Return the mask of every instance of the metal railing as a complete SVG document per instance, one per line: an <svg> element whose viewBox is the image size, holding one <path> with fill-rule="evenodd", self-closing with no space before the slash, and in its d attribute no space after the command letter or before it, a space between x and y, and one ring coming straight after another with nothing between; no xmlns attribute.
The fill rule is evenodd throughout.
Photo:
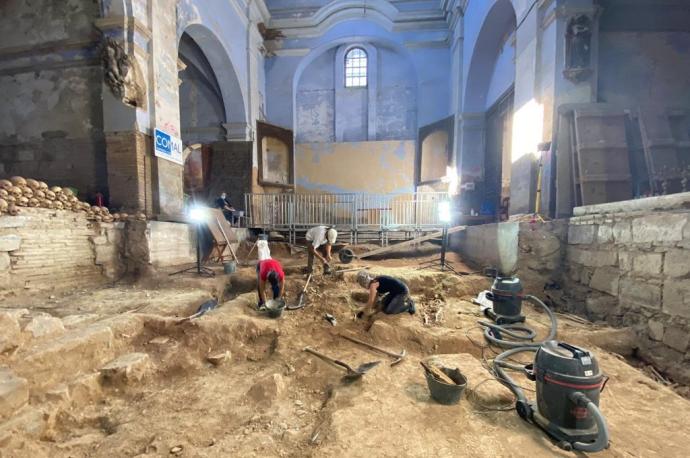
<svg viewBox="0 0 690 458"><path fill-rule="evenodd" d="M245 194L245 205L249 227L279 230L295 230L307 228L317 225L326 225L354 231L375 231L398 230L412 231L427 230L442 227L439 217L438 204L448 198L446 193L429 192L403 194L304 194L285 193L275 194Z"/></svg>

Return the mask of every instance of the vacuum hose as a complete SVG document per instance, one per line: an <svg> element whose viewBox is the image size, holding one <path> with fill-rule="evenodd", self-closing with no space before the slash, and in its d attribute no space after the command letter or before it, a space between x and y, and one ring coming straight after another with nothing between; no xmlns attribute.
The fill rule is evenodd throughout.
<svg viewBox="0 0 690 458"><path fill-rule="evenodd" d="M595 441L591 443L575 442L571 444L574 450L586 452L598 452L608 447L609 441L609 432L607 424L597 405L581 392L574 392L571 397L576 403L585 405L589 413L593 418L596 424L598 433Z"/></svg>
<svg viewBox="0 0 690 458"><path fill-rule="evenodd" d="M523 348L539 347L543 343L555 338L557 331L557 319L555 315L545 303L535 296L528 295L524 298L542 307L550 318L551 324L549 335L543 341L535 342L532 340L536 337L536 333L531 329L523 325L513 324L500 325L485 321L480 321L479 324L485 328L484 333L486 340L500 347L507 348ZM503 340L502 335L508 336L516 340Z"/></svg>

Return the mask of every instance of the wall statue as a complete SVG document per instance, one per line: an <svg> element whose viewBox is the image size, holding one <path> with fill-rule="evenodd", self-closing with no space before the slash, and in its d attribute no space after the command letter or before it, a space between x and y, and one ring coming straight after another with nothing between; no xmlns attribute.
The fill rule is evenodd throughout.
<svg viewBox="0 0 690 458"><path fill-rule="evenodd" d="M566 35L566 68L564 73L567 78L576 81L581 81L587 78L592 73L591 64L592 32L592 19L588 16L583 14L572 17L568 23Z"/></svg>
<svg viewBox="0 0 690 458"><path fill-rule="evenodd" d="M123 48L117 41L110 37L105 37L102 44L101 56L104 72L104 80L114 95L126 104L145 109L146 101L146 91L142 76L135 61L126 54Z"/></svg>

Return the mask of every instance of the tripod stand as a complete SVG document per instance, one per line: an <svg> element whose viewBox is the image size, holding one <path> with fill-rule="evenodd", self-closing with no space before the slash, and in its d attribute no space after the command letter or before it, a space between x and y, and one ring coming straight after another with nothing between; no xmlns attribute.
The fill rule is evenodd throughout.
<svg viewBox="0 0 690 458"><path fill-rule="evenodd" d="M205 277L214 277L215 273L210 269L206 267L202 266L201 259L201 237L202 233L201 226L201 222L195 222L196 228L196 263L195 265L185 269L171 273L170 276L184 273L191 272L195 273L200 276Z"/></svg>
<svg viewBox="0 0 690 458"><path fill-rule="evenodd" d="M455 269L450 263L446 261L446 257L449 241L449 236L448 231L449 227L448 223L444 223L442 230L442 240L440 258L430 260L424 262L420 264L420 269L429 268L433 268L438 267L441 271L450 271L456 274L459 274ZM433 265L439 262L438 266Z"/></svg>

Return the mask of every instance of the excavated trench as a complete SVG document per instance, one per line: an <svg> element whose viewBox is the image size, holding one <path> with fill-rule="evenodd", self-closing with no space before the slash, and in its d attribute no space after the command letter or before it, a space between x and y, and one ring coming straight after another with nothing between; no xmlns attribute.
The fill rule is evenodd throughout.
<svg viewBox="0 0 690 458"><path fill-rule="evenodd" d="M483 367L494 354L485 344L476 323L482 316L469 299L488 285L488 279L419 269L416 261L409 267L373 265L372 272L384 271L406 280L416 300L418 314L381 317L368 329L352 315L365 299L352 271L333 278L317 276L309 286L307 307L273 320L255 311L254 270L246 267L230 277L230 287L220 281L204 294L178 291L174 296L165 296L172 284L163 280L149 284L151 300L133 312L117 314L70 329L65 335L21 348L2 362L28 381L31 401L18 412L35 411L41 414L15 423L8 436L6 423L0 427L1 456L64 457L150 456L567 456L536 430L520 420L514 411L500 412L513 398ZM648 456L647 451L669 456L682 456L682 434L670 433L678 422L659 413L652 406L663 405L690 421L686 401L627 364L623 358L634 351L634 335L625 330L613 330L562 318L559 328L559 337L595 350L611 380L601 402L612 431L612 447L601 456ZM440 406L431 400L418 360L430 357L462 370L468 379L467 396L456 406ZM355 365L377 360L382 362L355 384L341 383L342 371L302 351L306 345ZM343 332L391 350L408 352L402 363L390 368L388 357L355 345L338 336ZM218 308L195 320L180 323L180 317L192 314L201 301L220 294L225 299ZM299 266L288 266L288 300L294 299L305 282ZM104 365L123 356L132 356L125 372L105 379ZM528 319L541 336L547 334L547 317L527 307ZM326 312L337 319L336 327L324 319Z"/></svg>

